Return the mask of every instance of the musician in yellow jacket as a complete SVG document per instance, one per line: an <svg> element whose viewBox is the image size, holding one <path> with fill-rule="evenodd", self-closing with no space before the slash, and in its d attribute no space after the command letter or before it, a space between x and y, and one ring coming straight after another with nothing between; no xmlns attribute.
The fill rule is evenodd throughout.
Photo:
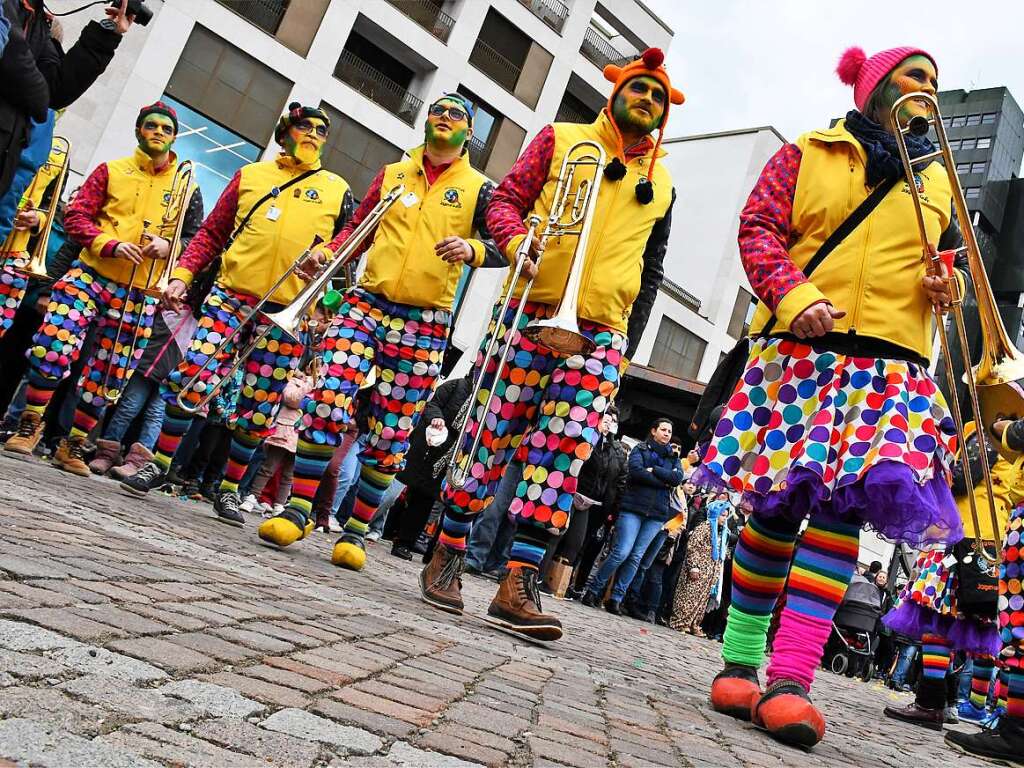
<svg viewBox="0 0 1024 768"><path fill-rule="evenodd" d="M292 103L277 125L274 137L283 150L275 159L250 164L236 172L199 231L180 258L163 298L169 305L181 304L195 275L223 254L218 277L201 310L198 325L182 363L165 384L166 411L154 458L121 486L141 496L164 482L176 449L194 417L177 404L186 383L200 373L200 384L184 391L184 398L193 405L221 381L234 360L236 350L244 349L253 337L270 327L270 331L243 364L243 382L233 418L234 425L227 468L213 507L220 521L240 527L244 522L236 489L259 442L271 433L289 375L300 366L304 345L265 319L265 313L277 311L293 300L305 283L294 273L269 298L256 322L248 322L235 339L210 362L225 335L238 328L258 302L311 244L314 235L326 240L336 234L350 217L353 200L346 180L321 167L321 154L330 129L330 118L321 108Z"/></svg>
<svg viewBox="0 0 1024 768"><path fill-rule="evenodd" d="M172 233L164 231L162 223L179 160L171 148L178 132L177 116L170 106L158 101L139 110L135 127L138 146L133 155L100 165L87 178L65 213L64 225L69 239L83 247L68 273L54 284L47 312L30 348L26 411L22 415L15 435L5 443L5 451L30 455L42 435L44 411L60 381L67 376L92 325L98 328L94 351L81 373L81 394L70 435L60 443L52 461L57 468L88 477L89 470L83 459L84 441L106 407L108 387L123 387L147 344L157 302L141 293L160 273L147 267L152 261L169 259Z"/></svg>
<svg viewBox="0 0 1024 768"><path fill-rule="evenodd" d="M609 161L603 172L583 264L577 313L580 330L594 345L593 352L562 356L520 333L528 322L552 317L566 289L576 237L552 238L547 242L519 326L505 334L512 351L501 381L493 382L495 363L479 353L475 364L489 375L472 416L464 448L481 429L479 450L472 459L467 482L460 488L446 486L442 492L444 515L442 530L431 561L420 575L421 596L429 604L457 615L463 608L459 577L472 518L489 505L507 464L515 458L523 463L523 476L508 512L518 520L507 574L488 610L488 621L540 639L555 640L563 634L558 618L542 612L537 585L538 568L550 539L567 526L580 471L601 434L597 428L618 387L621 374L644 329L661 282L675 193L660 145L671 104L682 104L684 95L672 87L660 50L650 49L625 67L606 66L605 77L614 83L608 105L592 124L556 123L541 130L498 186L488 212L488 225L510 260L528 233L523 220L533 213L545 221L550 213L563 159L577 142L590 141L604 148ZM519 299L515 299L506 317L493 316L492 323L511 324ZM495 399L489 407L482 405L492 393ZM524 283L518 284L515 296L522 296ZM664 488L661 480L647 480Z"/></svg>
<svg viewBox="0 0 1024 768"><path fill-rule="evenodd" d="M360 247L367 250L365 269L356 286L348 291L324 338L322 382L304 403L305 426L298 443L291 500L285 510L259 527L260 538L281 546L290 545L311 522L312 501L334 449L352 416L352 398L374 366L379 371L370 395L367 444L360 455L361 469L354 510L332 552L332 563L357 571L365 564L364 536L383 494L402 467L411 434L432 391L447 346L452 306L465 265L491 267L507 265L487 234L484 217L493 187L470 163L466 145L472 135L473 106L464 96L451 92L429 106L425 126L425 142L379 172L350 222L328 247L335 253L378 204L401 185L401 193Z"/></svg>

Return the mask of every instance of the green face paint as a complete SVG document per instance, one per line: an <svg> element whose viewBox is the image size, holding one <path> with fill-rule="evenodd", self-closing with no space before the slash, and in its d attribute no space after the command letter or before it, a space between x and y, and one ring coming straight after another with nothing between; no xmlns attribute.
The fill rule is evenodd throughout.
<svg viewBox="0 0 1024 768"><path fill-rule="evenodd" d="M309 165L314 163L320 158L325 139L318 136L313 130L307 135L293 126L288 128L283 137L282 146L287 154L301 163ZM308 118L309 122L315 125L323 124L317 118Z"/></svg>
<svg viewBox="0 0 1024 768"><path fill-rule="evenodd" d="M428 114L425 125L425 143L440 150L447 150L460 148L468 138L469 132L468 117L458 121L454 120L447 112L439 117ZM454 101L442 100L438 104L445 107L453 107L465 111L464 105ZM437 127L442 124L448 128Z"/></svg>
<svg viewBox="0 0 1024 768"><path fill-rule="evenodd" d="M140 149L150 157L158 157L169 152L176 138L173 121L169 117L154 113L145 116L136 131L137 142Z"/></svg>
<svg viewBox="0 0 1024 768"><path fill-rule="evenodd" d="M612 116L621 130L633 133L649 134L658 127L664 114L665 100L664 90L659 82L653 78L641 76L631 79L618 91L612 105Z"/></svg>

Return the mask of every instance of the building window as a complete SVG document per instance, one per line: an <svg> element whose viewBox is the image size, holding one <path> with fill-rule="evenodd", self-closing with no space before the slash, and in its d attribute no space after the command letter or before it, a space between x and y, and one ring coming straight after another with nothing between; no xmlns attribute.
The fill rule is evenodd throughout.
<svg viewBox="0 0 1024 768"><path fill-rule="evenodd" d="M322 152L322 163L323 167L343 177L349 184L353 193L358 199L369 187L373 179L383 166L400 160L404 151L381 138L375 133L328 104L320 103L331 119L331 130Z"/></svg>
<svg viewBox="0 0 1024 768"><path fill-rule="evenodd" d="M969 162L963 162L961 163L957 163L956 168L957 173L969 173L971 165Z"/></svg>
<svg viewBox="0 0 1024 768"><path fill-rule="evenodd" d="M965 197L968 199L977 199L980 195L980 187L967 187L965 191Z"/></svg>
<svg viewBox="0 0 1024 768"><path fill-rule="evenodd" d="M966 150L970 150L975 148L975 138L963 138L961 145L961 149Z"/></svg>
<svg viewBox="0 0 1024 768"><path fill-rule="evenodd" d="M951 127L951 122L952 118L948 117L943 117L941 121L943 126L947 129Z"/></svg>
<svg viewBox="0 0 1024 768"><path fill-rule="evenodd" d="M951 125L952 128L965 127L966 123L966 116L955 116L952 118Z"/></svg>
<svg viewBox="0 0 1024 768"><path fill-rule="evenodd" d="M361 93L367 98L396 115L409 125L413 125L423 104L422 100L410 92L409 88L415 76L415 72L393 57L382 48L353 30L343 48L333 75Z"/></svg>
<svg viewBox="0 0 1024 768"><path fill-rule="evenodd" d="M971 164L971 173L985 173L987 164L983 162L975 162Z"/></svg>
<svg viewBox="0 0 1024 768"><path fill-rule="evenodd" d="M170 78L166 90L172 97L259 146L265 146L284 108L293 84L272 69L201 26L196 24Z"/></svg>
<svg viewBox="0 0 1024 768"><path fill-rule="evenodd" d="M961 139L948 139L949 146L951 151L958 151L961 147ZM935 140L932 136L929 136L930 139Z"/></svg>
<svg viewBox="0 0 1024 768"><path fill-rule="evenodd" d="M552 55L492 8L488 12L468 60L476 68L532 108L536 106L553 59Z"/></svg>
<svg viewBox="0 0 1024 768"><path fill-rule="evenodd" d="M756 301L752 294L744 288L738 288L727 332L734 338L739 338L745 335L749 329L750 320L752 319Z"/></svg>
<svg viewBox="0 0 1024 768"><path fill-rule="evenodd" d="M682 378L695 379L699 371L706 347L707 342L667 317L663 316L649 361L649 367Z"/></svg>
<svg viewBox="0 0 1024 768"><path fill-rule="evenodd" d="M467 145L471 164L490 178L501 179L516 160L525 138L526 131L460 84L458 91L470 101L475 110L474 125L474 135Z"/></svg>
<svg viewBox="0 0 1024 768"><path fill-rule="evenodd" d="M995 124L997 117L997 113L986 113L981 116L981 124Z"/></svg>
<svg viewBox="0 0 1024 768"><path fill-rule="evenodd" d="M318 30L328 4L328 0L301 0L297 2L290 0L218 0L218 2L274 37L284 45L304 57L308 52L313 39Z"/></svg>
<svg viewBox="0 0 1024 768"><path fill-rule="evenodd" d="M977 139L976 149L985 149L990 148L991 144L991 137L982 137Z"/></svg>
<svg viewBox="0 0 1024 768"><path fill-rule="evenodd" d="M981 124L981 114L969 114L966 119L966 126L976 126Z"/></svg>

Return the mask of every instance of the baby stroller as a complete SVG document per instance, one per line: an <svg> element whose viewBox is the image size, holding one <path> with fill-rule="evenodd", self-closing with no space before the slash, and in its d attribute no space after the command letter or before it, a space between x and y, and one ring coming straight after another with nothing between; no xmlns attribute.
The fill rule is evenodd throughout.
<svg viewBox="0 0 1024 768"><path fill-rule="evenodd" d="M833 619L832 630L825 656L827 662L825 666L834 673L851 677L857 676L866 681L870 681L874 674L874 658L878 643L876 630L881 613L881 596L877 587L859 574L853 578Z"/></svg>

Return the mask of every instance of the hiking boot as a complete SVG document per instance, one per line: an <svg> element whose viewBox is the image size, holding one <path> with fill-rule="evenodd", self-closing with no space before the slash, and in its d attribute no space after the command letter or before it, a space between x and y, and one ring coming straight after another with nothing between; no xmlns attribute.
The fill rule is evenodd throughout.
<svg viewBox="0 0 1024 768"><path fill-rule="evenodd" d="M622 616L623 612L620 601L609 599L604 603L604 607L607 612L617 616Z"/></svg>
<svg viewBox="0 0 1024 768"><path fill-rule="evenodd" d="M166 482L166 474L156 462L151 461L146 464L133 475L124 479L120 484L121 488L139 496L144 496L150 491L160 487Z"/></svg>
<svg viewBox="0 0 1024 768"><path fill-rule="evenodd" d="M92 460L89 462L88 467L93 474L104 475L114 467L120 460L121 445L118 441L99 439L97 442L97 449Z"/></svg>
<svg viewBox="0 0 1024 768"><path fill-rule="evenodd" d="M39 413L26 410L21 415L14 435L7 440L3 447L4 451L8 453L31 456L42 437L45 425Z"/></svg>
<svg viewBox="0 0 1024 768"><path fill-rule="evenodd" d="M796 680L780 679L768 687L752 708L751 717L753 723L766 730L779 741L788 745L809 748L820 742L825 733L825 721L819 710L812 704L805 689Z"/></svg>
<svg viewBox="0 0 1024 768"><path fill-rule="evenodd" d="M465 551L451 549L438 543L429 562L418 575L422 599L427 603L441 610L457 615L461 615L464 607L461 591L461 577L465 556Z"/></svg>
<svg viewBox="0 0 1024 768"><path fill-rule="evenodd" d="M516 567L510 569L488 609L486 619L490 622L539 640L552 641L560 639L563 635L562 625L557 617L543 613L537 581L539 572L531 568Z"/></svg>
<svg viewBox="0 0 1024 768"><path fill-rule="evenodd" d="M54 467L82 477L87 477L91 475L90 470L84 459L85 443L85 436L71 436L61 440L52 458L52 463Z"/></svg>
<svg viewBox="0 0 1024 768"><path fill-rule="evenodd" d="M600 605L600 597L595 593L588 591L584 593L580 603L585 607L596 608Z"/></svg>
<svg viewBox="0 0 1024 768"><path fill-rule="evenodd" d="M921 726L932 730L941 731L945 720L945 708L938 708L934 709L923 707L916 701L904 707L896 707L888 706L883 709L883 713L886 717Z"/></svg>
<svg viewBox="0 0 1024 768"><path fill-rule="evenodd" d="M972 733L952 731L946 733L945 742L958 751L966 754L1004 762L1011 766L1024 766L1024 720L1003 716L995 729Z"/></svg>
<svg viewBox="0 0 1024 768"><path fill-rule="evenodd" d="M713 679L710 696L711 705L714 710L741 720L750 721L753 707L760 695L760 686L756 668L737 664L726 664L725 668Z"/></svg>
<svg viewBox="0 0 1024 768"><path fill-rule="evenodd" d="M219 494L214 502L214 510L217 515L217 519L222 522L231 525L240 527L244 525L244 517L240 509L241 500L236 492L223 492Z"/></svg>
<svg viewBox="0 0 1024 768"><path fill-rule="evenodd" d="M114 477L123 480L134 475L144 466L154 460L154 455L147 447L137 442L133 443L125 457L124 463L111 469L110 474Z"/></svg>

